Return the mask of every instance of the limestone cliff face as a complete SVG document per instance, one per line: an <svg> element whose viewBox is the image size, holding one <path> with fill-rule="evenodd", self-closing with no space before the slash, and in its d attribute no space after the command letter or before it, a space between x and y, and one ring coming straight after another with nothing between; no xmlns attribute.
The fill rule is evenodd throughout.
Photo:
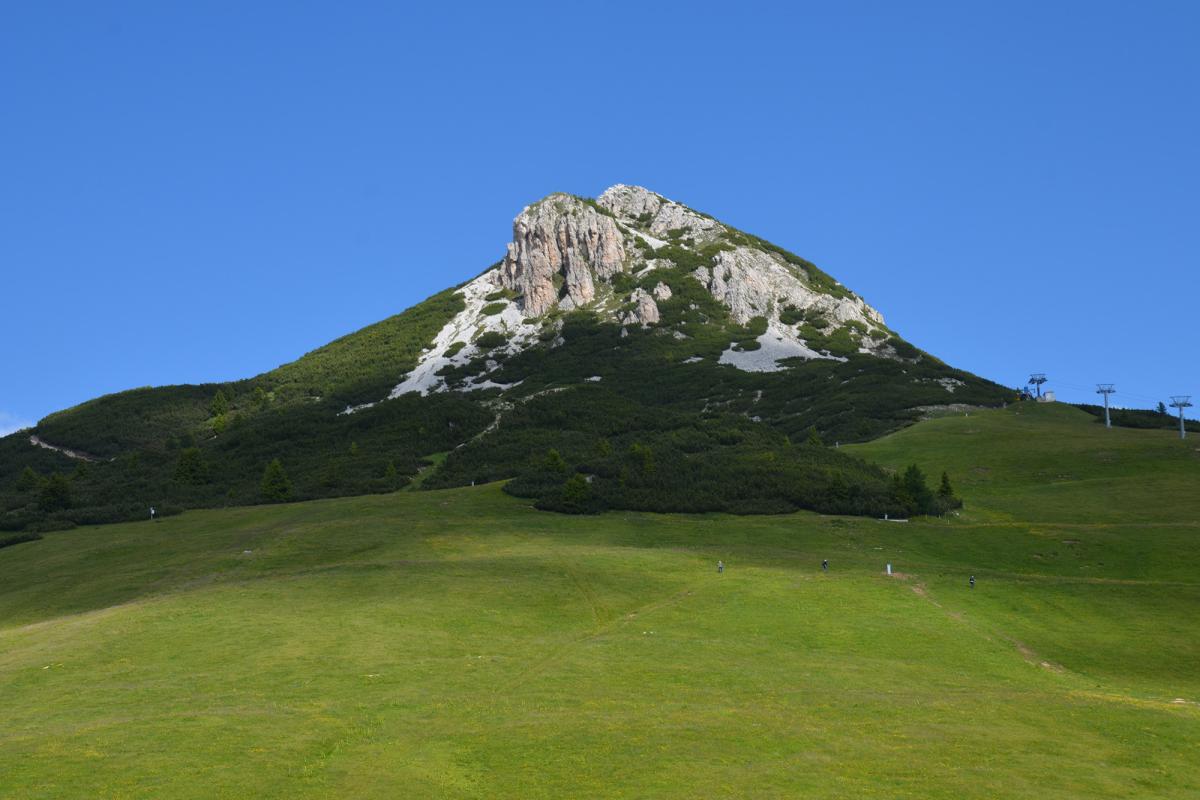
<svg viewBox="0 0 1200 800"><path fill-rule="evenodd" d="M540 316L556 305L566 308L579 307L594 300L596 294L594 277L609 278L622 270L626 257L623 236L612 217L600 213L587 203L566 194L555 194L525 209L513 222L513 237L500 269L502 285L519 293L524 312L529 316Z"/></svg>
<svg viewBox="0 0 1200 800"><path fill-rule="evenodd" d="M797 272L796 268L776 254L748 247L738 247L731 251L721 251L714 256L711 267L698 268L693 274L714 296L728 307L734 319L744 323L756 316L777 316L780 309L787 307L816 311L837 325L854 320L869 324L883 325L882 316L858 297L837 297L812 289Z"/></svg>

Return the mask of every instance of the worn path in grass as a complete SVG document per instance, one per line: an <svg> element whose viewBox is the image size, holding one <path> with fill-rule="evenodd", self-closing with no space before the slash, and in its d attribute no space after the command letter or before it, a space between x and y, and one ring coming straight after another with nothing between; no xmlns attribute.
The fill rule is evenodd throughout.
<svg viewBox="0 0 1200 800"><path fill-rule="evenodd" d="M894 467L915 461L936 475L945 466L969 504L960 518L900 524L806 514L750 518L622 513L573 519L536 511L492 486L186 514L161 521L63 532L0 551L0 797L614 797L1163 798L1200 796L1200 584L1197 573L1200 453L1156 431L1107 431L1070 409L1028 405L1000 412L930 421L859 449ZM902 575L881 574L890 560Z"/></svg>

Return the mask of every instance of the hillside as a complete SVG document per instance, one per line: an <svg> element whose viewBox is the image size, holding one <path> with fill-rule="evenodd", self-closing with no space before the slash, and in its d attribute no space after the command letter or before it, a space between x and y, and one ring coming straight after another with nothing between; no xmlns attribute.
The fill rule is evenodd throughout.
<svg viewBox="0 0 1200 800"><path fill-rule="evenodd" d="M566 509L563 493L574 474L587 478L578 508L774 513L806 508L839 513L903 513L886 473L834 449L804 447L818 437L829 443L864 441L905 426L941 405L1000 406L1015 395L996 384L949 366L903 340L864 299L809 262L775 245L644 189L617 185L594 200L557 193L527 207L516 218L505 256L471 280L260 376L226 384L134 389L47 416L32 430L0 440L0 530L43 529L144 517L151 505L168 514L182 509L395 491L419 476L427 489L520 477L511 488L549 507ZM268 492L261 481L275 460L286 481ZM31 440L84 455L87 461L33 445Z"/></svg>
<svg viewBox="0 0 1200 800"><path fill-rule="evenodd" d="M0 549L0 797L626 797L1189 798L1200 794L1199 582L1200 450L1165 431L1105 429L1071 407L1028 404L929 420L856 448L884 465L944 466L967 503L961 516L902 524L808 513L750 517L616 513L577 518L539 513L493 485L249 508L195 511L165 520L50 533L43 540Z"/></svg>

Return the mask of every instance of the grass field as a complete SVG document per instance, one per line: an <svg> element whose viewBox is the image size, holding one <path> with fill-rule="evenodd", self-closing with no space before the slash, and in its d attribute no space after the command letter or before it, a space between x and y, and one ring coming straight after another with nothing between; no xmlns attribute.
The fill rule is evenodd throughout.
<svg viewBox="0 0 1200 800"><path fill-rule="evenodd" d="M932 420L855 450L886 465L920 464L936 475L945 466L968 506L957 519L902 523L800 514L777 517L681 516L622 513L576 519L538 512L494 486L201 512L159 521L76 530L0 550L0 796L7 798L422 797L1191 798L1200 796L1200 439L1181 442L1168 431L1106 430L1073 408L1023 404L1006 410Z"/></svg>

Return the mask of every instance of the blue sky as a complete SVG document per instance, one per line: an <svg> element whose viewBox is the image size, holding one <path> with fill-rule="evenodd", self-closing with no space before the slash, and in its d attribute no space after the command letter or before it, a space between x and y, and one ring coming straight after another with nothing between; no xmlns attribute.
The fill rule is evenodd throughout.
<svg viewBox="0 0 1200 800"><path fill-rule="evenodd" d="M146 385L225 380L257 374L476 274L502 255L514 215L527 203L556 190L594 196L615 182L642 184L785 246L812 260L867 298L907 338L951 363L1013 386L1044 370L1061 397L1091 401L1094 381L1116 382L1118 403L1146 406L1171 393L1199 393L1192 273L1200 247L1200 103L1200 3L1091 2L517 4L459 5L379 3L8 3L0 19L0 432L105 392Z"/></svg>

